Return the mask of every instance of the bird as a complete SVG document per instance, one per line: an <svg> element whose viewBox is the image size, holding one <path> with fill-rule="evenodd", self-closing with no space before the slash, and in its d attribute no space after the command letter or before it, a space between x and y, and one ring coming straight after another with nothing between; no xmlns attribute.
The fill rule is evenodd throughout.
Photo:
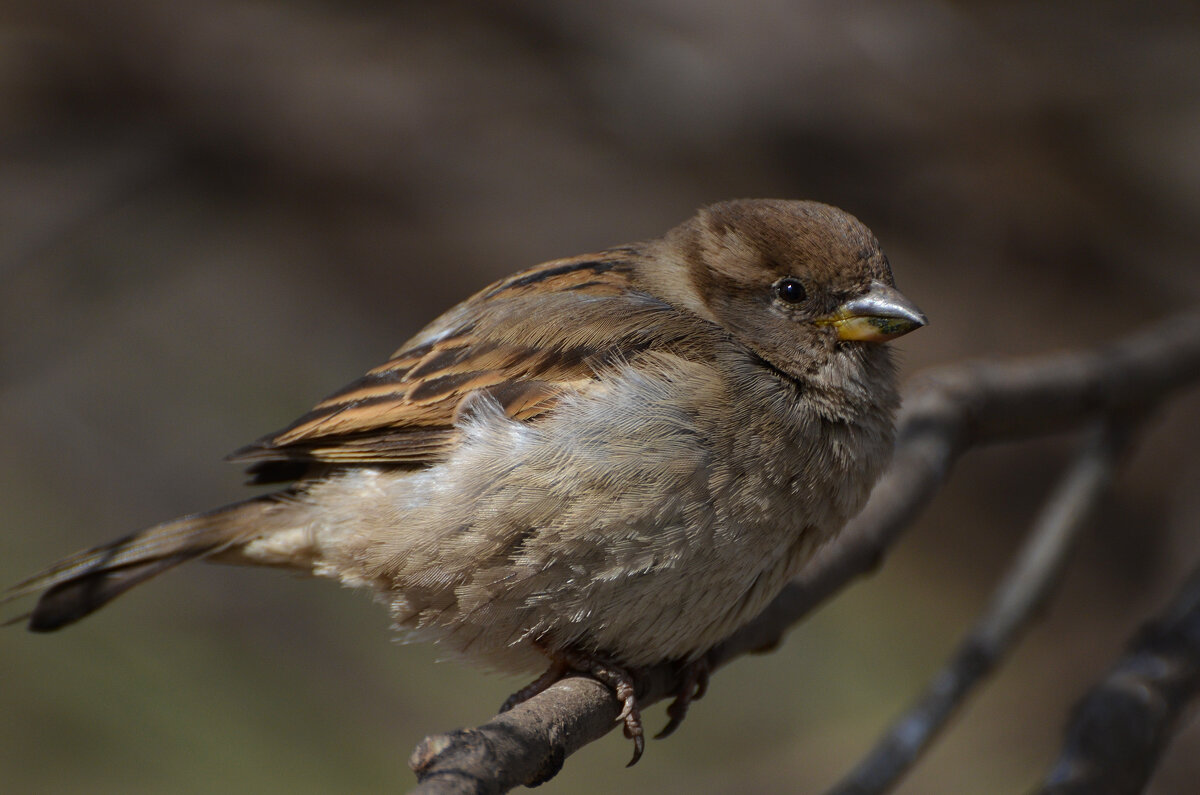
<svg viewBox="0 0 1200 795"><path fill-rule="evenodd" d="M17 618L38 633L75 623L131 588L182 563L197 559L295 570L371 590L410 639L433 641L450 656L494 671L539 676L504 703L506 709L573 673L592 674L614 690L636 762L645 748L635 672L656 663L677 663L685 673L663 735L672 732L707 683L706 652L754 617L862 506L890 457L899 398L889 341L927 324L925 315L895 287L889 263L871 231L848 212L812 200L742 199L711 204L660 238L542 264L499 280L443 313L380 365L328 397L293 423L232 453L255 484L274 484L278 490L154 526L66 558L10 589L5 600L39 595L32 612Z"/></svg>

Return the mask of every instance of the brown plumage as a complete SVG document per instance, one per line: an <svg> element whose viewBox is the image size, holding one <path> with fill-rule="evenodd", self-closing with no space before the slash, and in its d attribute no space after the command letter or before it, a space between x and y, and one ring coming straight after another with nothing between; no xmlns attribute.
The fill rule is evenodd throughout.
<svg viewBox="0 0 1200 795"><path fill-rule="evenodd" d="M629 670L667 660L699 665L704 652L758 613L791 575L860 508L890 453L896 389L885 341L923 325L924 317L898 293L876 239L856 219L835 208L811 202L747 200L709 206L662 239L540 265L491 285L442 315L379 367L323 401L295 423L236 452L258 482L296 481L279 492L162 525L67 559L13 589L12 597L43 592L30 617L30 629L53 630L79 619L137 583L193 558L287 567L374 589L401 627L487 668L531 672L551 662L552 673L518 695L526 697L572 668L590 671L612 684L625 703L623 718L640 754L641 728Z"/></svg>

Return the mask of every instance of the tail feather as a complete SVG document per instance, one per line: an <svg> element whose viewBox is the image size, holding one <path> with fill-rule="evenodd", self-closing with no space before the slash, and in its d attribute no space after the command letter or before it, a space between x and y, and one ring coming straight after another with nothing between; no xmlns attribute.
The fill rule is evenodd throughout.
<svg viewBox="0 0 1200 795"><path fill-rule="evenodd" d="M9 589L0 603L39 593L40 597L32 612L13 621L28 618L28 629L38 632L53 631L82 619L131 588L181 563L221 552L256 535L261 529L259 521L285 501L287 492L282 492L254 498L207 512L186 516L71 556Z"/></svg>
<svg viewBox="0 0 1200 795"><path fill-rule="evenodd" d="M130 564L122 568L105 570L82 575L50 587L40 597L34 609L28 616L28 630L36 632L50 632L71 624L87 616L129 589L167 569L198 556L200 552L177 555L140 564Z"/></svg>

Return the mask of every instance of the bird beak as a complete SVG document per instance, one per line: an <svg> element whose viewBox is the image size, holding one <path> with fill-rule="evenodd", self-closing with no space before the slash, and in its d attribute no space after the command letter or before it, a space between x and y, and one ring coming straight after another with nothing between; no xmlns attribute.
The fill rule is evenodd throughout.
<svg viewBox="0 0 1200 795"><path fill-rule="evenodd" d="M872 342L881 342L893 339L927 324L927 318L916 306L893 287L878 281L873 281L868 292L852 299L841 305L831 314L816 320L817 325L833 325L837 330L839 339Z"/></svg>

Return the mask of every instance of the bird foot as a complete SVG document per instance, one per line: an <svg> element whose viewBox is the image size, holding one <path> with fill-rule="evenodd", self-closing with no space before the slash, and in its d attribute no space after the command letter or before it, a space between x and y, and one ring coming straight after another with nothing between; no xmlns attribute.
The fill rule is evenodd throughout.
<svg viewBox="0 0 1200 795"><path fill-rule="evenodd" d="M540 676L532 682L509 696L501 706L499 711L502 713L510 710L517 705L541 693L566 676L570 669L564 661L553 658L550 667Z"/></svg>
<svg viewBox="0 0 1200 795"><path fill-rule="evenodd" d="M499 711L504 712L544 691L573 672L588 674L612 689L622 705L622 709L616 720L623 723L625 736L633 741L634 751L628 766L636 764L643 754L645 742L640 710L637 700L635 683L632 675L628 670L592 655L571 651L546 652L552 664L541 676L509 697Z"/></svg>
<svg viewBox="0 0 1200 795"><path fill-rule="evenodd" d="M680 671L680 683L674 699L667 709L669 722L654 738L661 739L672 734L681 724L686 716L691 703L703 697L707 691L711 672L711 667L707 654L689 663L683 664Z"/></svg>

